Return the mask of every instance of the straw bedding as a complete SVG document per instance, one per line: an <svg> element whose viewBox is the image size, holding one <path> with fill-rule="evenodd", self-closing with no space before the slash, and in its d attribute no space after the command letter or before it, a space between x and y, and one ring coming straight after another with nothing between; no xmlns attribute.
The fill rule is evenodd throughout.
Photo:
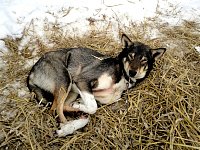
<svg viewBox="0 0 200 150"><path fill-rule="evenodd" d="M44 53L48 51L63 47L86 47L94 49L104 54L115 56L121 51L121 45L106 29L100 30L94 30L80 37L68 34L57 28L46 31L47 42L36 36L32 36L26 44L20 44L28 35L26 29L23 37L18 39L13 39L9 37L4 40L10 52L2 56L5 64L1 69L0 98L0 149L93 149L153 149L151 150L160 149L200 149L200 54L194 50L194 46L200 45L200 25L193 21L185 21L182 25L174 27L163 24L154 24L150 21L142 24L132 24L128 27L119 28L119 32L123 31L133 40L137 40L145 43L153 47L166 47L167 51L161 59L156 63L152 72L144 81L132 89L124 92L122 98L119 102L109 105L100 105L96 114L90 116L90 121L88 125L74 134L63 138L57 138L54 132L58 127L58 117L51 116L48 112L49 105L45 106L38 105L29 92L26 86L26 78L29 71L34 62ZM159 30L159 38L153 39L148 31L153 27ZM66 114L66 116L77 117L76 114Z"/></svg>

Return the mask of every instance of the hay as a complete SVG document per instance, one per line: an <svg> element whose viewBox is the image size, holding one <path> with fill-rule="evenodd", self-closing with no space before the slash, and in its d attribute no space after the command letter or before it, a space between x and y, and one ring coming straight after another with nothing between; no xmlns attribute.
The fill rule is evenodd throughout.
<svg viewBox="0 0 200 150"><path fill-rule="evenodd" d="M119 53L121 46L106 30L97 31L92 31L81 37L72 36L62 32L62 29L56 29L47 31L46 37L49 43L46 43L38 37L35 37L21 47L20 43L27 35L25 31L23 38L16 40L8 37L4 40L10 52L1 58L6 62L6 67L2 70L2 77L0 85L1 100L0 115L0 149L84 149L167 149L200 149L200 73L200 55L194 50L194 46L200 46L199 25L194 22L185 21L182 25L174 27L166 26L162 24L156 24L156 28L159 28L160 35L160 39L150 39L151 35L146 33L155 25L150 22L139 24L134 24L122 29L129 35L131 39L136 39L153 47L167 47L167 51L163 58L158 62L148 78L131 90L125 92L120 101L111 105L104 105L100 106L96 114L90 116L90 123L84 128L76 132L76 134L62 138L58 138L54 133L58 126L57 119L48 113L48 106L40 106L31 98L25 83L28 72L31 66L24 67L28 61L38 57L43 53L47 51L62 47L76 47L80 46L94 49L108 55L114 56ZM25 94L19 93L25 89ZM50 42L53 46L48 46ZM34 46L34 50L30 48ZM128 100L128 105L125 101Z"/></svg>

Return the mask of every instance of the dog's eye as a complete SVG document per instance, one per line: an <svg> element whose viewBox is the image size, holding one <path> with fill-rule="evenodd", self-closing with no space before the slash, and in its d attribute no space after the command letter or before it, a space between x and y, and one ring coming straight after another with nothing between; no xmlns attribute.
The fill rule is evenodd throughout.
<svg viewBox="0 0 200 150"><path fill-rule="evenodd" d="M142 64L146 64L147 62L147 60L145 60L141 61Z"/></svg>
<svg viewBox="0 0 200 150"><path fill-rule="evenodd" d="M146 57L142 57L140 61L141 61L142 65L143 64L147 62L147 58Z"/></svg>
<svg viewBox="0 0 200 150"><path fill-rule="evenodd" d="M132 54L128 54L128 56L129 60L133 60L135 55L135 53L130 53Z"/></svg>
<svg viewBox="0 0 200 150"><path fill-rule="evenodd" d="M141 60L141 65L143 66L147 65L147 59L145 58Z"/></svg>
<svg viewBox="0 0 200 150"><path fill-rule="evenodd" d="M143 66L145 71L146 70L148 69L148 65L144 64L146 65Z"/></svg>

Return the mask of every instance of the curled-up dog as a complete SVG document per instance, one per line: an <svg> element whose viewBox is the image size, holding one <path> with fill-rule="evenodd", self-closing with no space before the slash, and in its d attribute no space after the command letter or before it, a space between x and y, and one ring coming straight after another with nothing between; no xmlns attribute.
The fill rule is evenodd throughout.
<svg viewBox="0 0 200 150"><path fill-rule="evenodd" d="M103 104L109 104L118 101L124 91L134 86L139 81L145 78L149 73L152 70L154 61L160 57L167 50L164 48L159 48L153 49L143 43L137 42L132 42L124 33L122 36L122 45L124 47L117 57L113 58L99 53L91 49L85 48L74 48L62 49L45 53L32 68L27 79L28 88L35 93L36 97L39 101L45 102L52 99L53 103L50 110L52 111L56 110L62 125L60 130L57 130L58 136L65 136L72 133L78 129L84 127L89 121L88 117L82 117L76 120L68 121L64 115L64 111L81 111L90 114L94 114L97 110L97 101ZM78 95L80 95L80 102L76 101Z"/></svg>

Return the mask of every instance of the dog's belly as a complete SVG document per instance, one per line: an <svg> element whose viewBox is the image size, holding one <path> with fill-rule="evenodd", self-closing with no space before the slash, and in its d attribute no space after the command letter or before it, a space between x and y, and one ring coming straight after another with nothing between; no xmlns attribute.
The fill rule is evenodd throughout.
<svg viewBox="0 0 200 150"><path fill-rule="evenodd" d="M119 100L124 90L128 89L127 88L126 80L123 77L119 82L115 84L111 84L110 87L103 89L97 89L93 90L93 95L94 95L96 100L103 104L107 104L115 102Z"/></svg>

